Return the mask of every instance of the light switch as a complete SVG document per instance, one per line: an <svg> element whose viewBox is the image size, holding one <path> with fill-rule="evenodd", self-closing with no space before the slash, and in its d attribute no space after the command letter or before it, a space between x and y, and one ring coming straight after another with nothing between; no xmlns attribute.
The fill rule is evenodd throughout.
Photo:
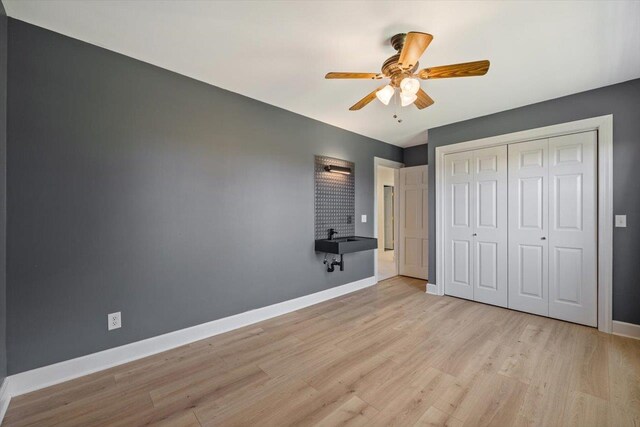
<svg viewBox="0 0 640 427"><path fill-rule="evenodd" d="M625 227L627 226L626 215L615 215L615 227Z"/></svg>
<svg viewBox="0 0 640 427"><path fill-rule="evenodd" d="M361 221L362 223L366 223L367 221L367 215L361 215Z"/></svg>

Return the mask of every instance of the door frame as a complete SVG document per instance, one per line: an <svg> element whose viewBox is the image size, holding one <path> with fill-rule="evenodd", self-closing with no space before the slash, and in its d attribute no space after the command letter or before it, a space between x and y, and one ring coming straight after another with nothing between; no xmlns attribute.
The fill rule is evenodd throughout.
<svg viewBox="0 0 640 427"><path fill-rule="evenodd" d="M445 179L444 174L444 155L452 153L515 143L569 134L596 130L598 134L597 164L598 218L597 234L598 238L597 248L598 256L598 330L607 333L612 333L612 303L613 209L613 114L522 131L442 146L435 149L436 230L436 276L439 284L429 283L426 292L437 295L444 295L444 283L441 279L444 273L444 211L443 200Z"/></svg>
<svg viewBox="0 0 640 427"><path fill-rule="evenodd" d="M397 220L399 217L399 201L400 197L399 192L396 191L399 180L399 170L405 166L404 163L394 161L378 157L374 157L374 177L373 200L374 204L373 215L373 237L378 238L378 204L377 195L378 179L377 174L378 170L378 166L382 166L394 169L394 204L393 208L395 221L394 222L394 242L395 272L398 276L399 268L398 258L399 256L399 221ZM378 247L374 251L374 273L376 284L378 281Z"/></svg>

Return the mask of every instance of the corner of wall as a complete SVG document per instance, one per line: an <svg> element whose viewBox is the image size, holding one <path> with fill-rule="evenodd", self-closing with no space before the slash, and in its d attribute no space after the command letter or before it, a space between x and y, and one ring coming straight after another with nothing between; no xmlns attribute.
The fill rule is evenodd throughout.
<svg viewBox="0 0 640 427"><path fill-rule="evenodd" d="M7 318L6 301L6 151L7 93L7 64L8 32L7 28L8 20L2 1L0 0L0 380L2 387L0 390L5 391L4 385L7 372L6 343L6 322ZM4 394L0 394L0 421L2 418L3 412Z"/></svg>
<svg viewBox="0 0 640 427"><path fill-rule="evenodd" d="M403 149L403 162L405 165L405 167L419 166L428 164L428 144L422 144L409 147Z"/></svg>

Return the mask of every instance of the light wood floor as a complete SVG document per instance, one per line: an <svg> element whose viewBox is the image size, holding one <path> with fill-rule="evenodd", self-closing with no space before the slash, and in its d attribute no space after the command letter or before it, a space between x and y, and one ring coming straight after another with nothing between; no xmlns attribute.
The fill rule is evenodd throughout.
<svg viewBox="0 0 640 427"><path fill-rule="evenodd" d="M397 275L396 270L396 266L394 258L395 250L378 250L378 274L377 276L379 281L393 277Z"/></svg>
<svg viewBox="0 0 640 427"><path fill-rule="evenodd" d="M424 282L397 276L368 289L229 333L13 399L5 419L5 425L72 426L116 425L216 426L235 425L281 426L288 425L402 425L444 425L623 426L640 424L640 341L601 334L590 328L449 297L436 297L424 294Z"/></svg>

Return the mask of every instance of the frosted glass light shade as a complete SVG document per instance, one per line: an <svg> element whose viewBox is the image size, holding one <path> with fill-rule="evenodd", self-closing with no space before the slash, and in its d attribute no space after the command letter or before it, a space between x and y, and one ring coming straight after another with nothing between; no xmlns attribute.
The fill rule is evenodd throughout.
<svg viewBox="0 0 640 427"><path fill-rule="evenodd" d="M384 105L388 105L391 99L395 92L394 88L390 85L386 85L386 86L376 92L376 96Z"/></svg>
<svg viewBox="0 0 640 427"><path fill-rule="evenodd" d="M400 95L401 103L403 107L410 105L415 102L416 98L418 97L414 94L402 92Z"/></svg>
<svg viewBox="0 0 640 427"><path fill-rule="evenodd" d="M418 79L411 77L406 77L401 81L400 86L401 90L403 93L412 94L416 94L420 88L420 83Z"/></svg>

